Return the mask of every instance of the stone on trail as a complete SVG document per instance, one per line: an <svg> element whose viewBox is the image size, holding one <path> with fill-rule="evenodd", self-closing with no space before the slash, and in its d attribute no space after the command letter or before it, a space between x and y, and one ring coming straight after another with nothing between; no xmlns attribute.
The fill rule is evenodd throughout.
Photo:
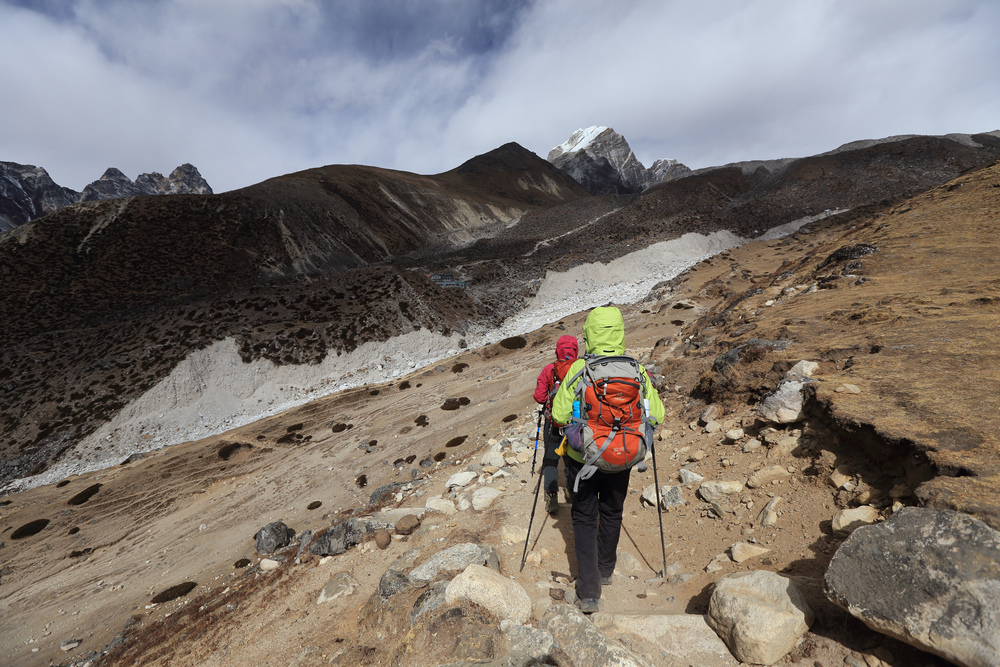
<svg viewBox="0 0 1000 667"><path fill-rule="evenodd" d="M609 637L595 626L578 608L571 604L555 604L546 609L539 623L539 628L550 632L574 665L593 667L645 667L650 664L632 653L618 641Z"/></svg>
<svg viewBox="0 0 1000 667"><path fill-rule="evenodd" d="M827 596L871 628L966 667L1000 666L1000 533L982 522L960 512L922 508L903 508L887 521L855 530L834 555L825 577Z"/></svg>
<svg viewBox="0 0 1000 667"><path fill-rule="evenodd" d="M320 592L317 601L317 605L336 599L342 596L348 596L352 594L359 584L351 575L349 572L343 571L333 575Z"/></svg>
<svg viewBox="0 0 1000 667"><path fill-rule="evenodd" d="M259 566L262 571L270 571L278 569L281 565L281 561L269 558L265 558L260 561Z"/></svg>
<svg viewBox="0 0 1000 667"><path fill-rule="evenodd" d="M726 439L732 442L740 441L745 435L743 428L735 428L727 431L725 434Z"/></svg>
<svg viewBox="0 0 1000 667"><path fill-rule="evenodd" d="M778 517L776 508L783 498L777 495L769 501L762 509L758 515L757 522L760 526L764 527L775 526Z"/></svg>
<svg viewBox="0 0 1000 667"><path fill-rule="evenodd" d="M722 430L722 426L719 422L715 421L709 421L704 427L704 432L709 434L721 432Z"/></svg>
<svg viewBox="0 0 1000 667"><path fill-rule="evenodd" d="M281 520L277 520L262 527L254 536L256 549L259 554L264 555L270 554L279 549L287 546L295 535L295 531L286 525Z"/></svg>
<svg viewBox="0 0 1000 667"><path fill-rule="evenodd" d="M549 657L558 646L552 634L545 630L540 630L511 621L506 620L501 622L500 626L506 637L510 648L503 665L513 667L525 667L545 664L549 664Z"/></svg>
<svg viewBox="0 0 1000 667"><path fill-rule="evenodd" d="M479 477L476 472L470 471L463 471L454 474L449 478L446 484L446 488L451 489L457 487L464 487Z"/></svg>
<svg viewBox="0 0 1000 667"><path fill-rule="evenodd" d="M483 511L491 506L495 500L502 496L503 492L495 488L489 487L483 487L475 491L472 496L471 504L473 509L478 512Z"/></svg>
<svg viewBox="0 0 1000 667"><path fill-rule="evenodd" d="M723 409L720 405L712 404L707 407L701 414L698 421L703 425L706 425L711 422L716 421L722 417L724 413Z"/></svg>
<svg viewBox="0 0 1000 667"><path fill-rule="evenodd" d="M651 643L664 655L647 657L656 658L656 664L675 665L696 665L700 667L735 667L740 664L731 654L725 644L708 624L705 616L692 614L624 613L612 613L598 612L589 617L593 624L607 634L621 638L626 641L623 635L628 633ZM637 653L637 643L629 642Z"/></svg>
<svg viewBox="0 0 1000 667"><path fill-rule="evenodd" d="M834 391L838 393L859 394L863 392L857 385L849 384L842 384L836 387Z"/></svg>
<svg viewBox="0 0 1000 667"><path fill-rule="evenodd" d="M743 662L762 665L772 665L792 650L814 620L814 616L805 599L790 579L768 571L753 571L725 576L717 581L709 603L708 622L726 644L734 656Z"/></svg>
<svg viewBox="0 0 1000 667"><path fill-rule="evenodd" d="M396 521L394 529L395 533L399 535L410 535L420 527L421 523L419 518L413 514L407 514Z"/></svg>
<svg viewBox="0 0 1000 667"><path fill-rule="evenodd" d="M661 509L667 509L686 504L680 486L665 485L661 487L659 500ZM656 507L656 495L655 484L650 484L642 491L641 498L641 502L652 507Z"/></svg>
<svg viewBox="0 0 1000 667"><path fill-rule="evenodd" d="M380 550L384 550L391 544L392 540L391 534L387 530L381 529L376 532L374 537L376 545Z"/></svg>
<svg viewBox="0 0 1000 667"><path fill-rule="evenodd" d="M725 566L733 562L729 554L725 553L721 553L713 557L709 563L705 566L704 571L708 573L714 573L724 569Z"/></svg>
<svg viewBox="0 0 1000 667"><path fill-rule="evenodd" d="M528 535L528 530L526 525L518 525L506 524L501 527L501 542L504 544L511 544L524 543Z"/></svg>
<svg viewBox="0 0 1000 667"><path fill-rule="evenodd" d="M744 444L742 449L743 453L748 453L755 450L760 448L762 445L761 441L755 438L751 438Z"/></svg>
<svg viewBox="0 0 1000 667"><path fill-rule="evenodd" d="M874 507L865 505L855 508L839 510L834 516L832 520L832 528L834 532L840 535L848 535L861 526L874 524L880 517L879 510Z"/></svg>
<svg viewBox="0 0 1000 667"><path fill-rule="evenodd" d="M748 488L758 488L776 481L787 479L792 476L785 467L778 465L773 465L761 469L751 475L746 484Z"/></svg>
<svg viewBox="0 0 1000 667"><path fill-rule="evenodd" d="M677 473L682 484L700 483L704 480L703 476L688 469L683 468Z"/></svg>
<svg viewBox="0 0 1000 667"><path fill-rule="evenodd" d="M716 501L724 498L728 496L742 491L744 487L744 483L739 481L713 481L703 482L700 486L698 492L702 499L708 502Z"/></svg>
<svg viewBox="0 0 1000 667"><path fill-rule="evenodd" d="M449 499L437 497L430 497L425 503L426 510L443 514L449 516L454 515L457 511L455 503Z"/></svg>
<svg viewBox="0 0 1000 667"><path fill-rule="evenodd" d="M751 558L768 553L771 549L754 544L743 542L737 542L730 549L730 553L733 561L737 563L741 563Z"/></svg>
<svg viewBox="0 0 1000 667"><path fill-rule="evenodd" d="M489 568L474 563L469 565L449 583L445 591L446 604L453 605L463 602L472 602L488 610L500 619L509 619L523 624L530 618L532 605L527 592L516 582Z"/></svg>

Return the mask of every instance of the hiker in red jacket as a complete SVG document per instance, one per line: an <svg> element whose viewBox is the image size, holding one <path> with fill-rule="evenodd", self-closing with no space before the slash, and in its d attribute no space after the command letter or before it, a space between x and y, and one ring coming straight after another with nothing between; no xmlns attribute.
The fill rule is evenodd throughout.
<svg viewBox="0 0 1000 667"><path fill-rule="evenodd" d="M557 467L560 457L556 452L560 445L563 437L558 426L554 425L551 418L552 399L557 391L569 368L577 358L578 350L578 342L575 336L565 335L559 338L556 345L556 361L545 366L537 378L536 389L533 396L535 401L543 406L545 416L543 429L544 451L542 472L545 488L545 505L547 513L554 514L558 511L558 471ZM567 502L571 497L571 492L566 488Z"/></svg>

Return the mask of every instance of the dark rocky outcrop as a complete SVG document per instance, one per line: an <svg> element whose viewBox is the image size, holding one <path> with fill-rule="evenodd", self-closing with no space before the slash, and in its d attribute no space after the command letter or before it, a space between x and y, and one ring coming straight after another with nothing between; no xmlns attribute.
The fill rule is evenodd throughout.
<svg viewBox="0 0 1000 667"><path fill-rule="evenodd" d="M979 667L1000 665L1000 534L982 522L959 512L921 508L904 508L885 523L857 528L834 555L826 575L827 594L833 601L872 628L964 666Z"/></svg>
<svg viewBox="0 0 1000 667"><path fill-rule="evenodd" d="M270 554L288 545L295 536L295 531L280 520L268 524L261 528L254 536L256 549L259 554L265 555Z"/></svg>

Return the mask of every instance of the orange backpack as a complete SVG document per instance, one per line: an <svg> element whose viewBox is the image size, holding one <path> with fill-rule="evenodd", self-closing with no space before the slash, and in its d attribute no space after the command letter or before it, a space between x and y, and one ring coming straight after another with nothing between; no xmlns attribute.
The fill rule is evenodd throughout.
<svg viewBox="0 0 1000 667"><path fill-rule="evenodd" d="M587 479L599 470L608 473L627 470L644 459L653 435L654 426L650 418L644 373L639 363L629 356L587 358L584 367L568 381L572 383L579 379L576 389L575 401L579 401L579 416L575 412L571 423L564 430L569 446L583 455L584 465L577 477L574 492L578 489L580 479Z"/></svg>

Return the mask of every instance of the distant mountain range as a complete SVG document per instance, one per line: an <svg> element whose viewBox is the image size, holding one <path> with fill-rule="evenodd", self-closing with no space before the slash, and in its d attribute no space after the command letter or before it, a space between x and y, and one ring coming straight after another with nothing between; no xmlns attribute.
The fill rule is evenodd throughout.
<svg viewBox="0 0 1000 667"><path fill-rule="evenodd" d="M557 153L604 166L611 182L643 189L640 193L597 196L551 162L511 142L442 174L423 175L358 165L334 165L288 174L228 193L79 201L32 167L13 192L39 209L72 203L0 235L0 424L0 485L44 470L164 378L193 351L230 339L245 363L265 358L277 364L305 364L416 330L463 333L497 326L528 304L548 272L618 258L659 241L726 230L750 239L771 228L829 209L851 209L847 216L866 215L989 164L1000 158L1000 133L906 137L851 144L821 155L797 159L748 162L695 171L646 187L663 168L644 169L608 131L583 134ZM426 277L435 273L450 273L468 288L443 290ZM95 195L133 192L112 173Z"/></svg>
<svg viewBox="0 0 1000 667"><path fill-rule="evenodd" d="M593 126L575 131L567 141L551 150L547 157L548 161L572 177L594 195L625 194L637 194L653 186L673 180L691 173L689 168L673 159L658 159L647 169L637 159L625 138L610 128L602 126Z"/></svg>
<svg viewBox="0 0 1000 667"><path fill-rule="evenodd" d="M32 220L75 203L142 195L193 194L213 194L212 189L193 165L185 164L175 168L167 178L156 172L140 174L134 182L116 168L108 168L100 179L91 183L79 193L55 183L44 168L10 162L0 162L0 231L7 231Z"/></svg>

